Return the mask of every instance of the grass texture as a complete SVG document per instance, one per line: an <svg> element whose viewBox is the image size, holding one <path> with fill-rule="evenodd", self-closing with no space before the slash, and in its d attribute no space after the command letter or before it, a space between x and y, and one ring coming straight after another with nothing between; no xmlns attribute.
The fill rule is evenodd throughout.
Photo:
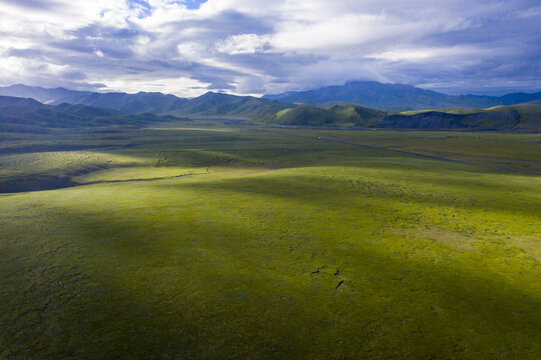
<svg viewBox="0 0 541 360"><path fill-rule="evenodd" d="M99 134L84 139L68 133L59 149L48 137L11 139L10 152L0 156L0 187L16 177L20 191L0 194L0 358L11 359L519 359L541 358L541 177L317 140L317 136L399 148L491 163L503 158L509 167L538 169L539 135L406 132L354 132L212 126L194 128L184 125L166 130L152 129L128 131L113 143ZM88 144L88 149L69 150L70 146ZM66 181L46 186L53 179ZM45 151L32 151L33 144Z"/></svg>

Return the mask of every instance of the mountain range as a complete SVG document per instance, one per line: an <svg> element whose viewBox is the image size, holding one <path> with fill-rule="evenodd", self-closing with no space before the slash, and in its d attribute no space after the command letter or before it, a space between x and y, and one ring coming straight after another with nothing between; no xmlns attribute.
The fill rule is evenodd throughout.
<svg viewBox="0 0 541 360"><path fill-rule="evenodd" d="M50 89L17 85L0 88L0 95L7 94L12 96L0 96L0 131L39 131L44 128L59 127L79 127L108 124L141 124L156 121L176 120L180 117L200 118L243 119L271 124L299 126L350 126L370 128L431 129L460 129L541 131L541 100L541 93L528 94L518 93L497 97L468 95L464 96L451 96L406 85L386 84L370 82L351 82L341 87L330 87L312 91L265 97L239 96L210 92L195 98L187 99L165 94L140 92L136 94L116 93L97 93L70 90L62 88ZM375 102L381 105L373 108L356 104L342 103L342 99L349 102ZM407 108L424 109L420 111L401 112L386 110L393 107L402 109Z"/></svg>
<svg viewBox="0 0 541 360"><path fill-rule="evenodd" d="M258 117L271 116L278 111L292 106L291 105L276 101L248 96L237 96L219 93L209 92L199 97L191 99L181 98L169 94L142 92L131 94L115 92L104 93L70 90L63 88L49 89L19 84L0 88L0 95L24 98L32 98L48 105L57 105L62 103L79 104L95 107L108 108L124 113L139 113L172 114L178 116L205 117L231 117L249 119Z"/></svg>
<svg viewBox="0 0 541 360"><path fill-rule="evenodd" d="M326 107L336 104L352 104L374 109L397 112L415 110L439 109L461 107L486 108L502 105L510 105L537 100L541 100L541 92L533 93L513 93L498 97L494 96L462 95L448 95L403 84L386 84L375 82L352 81L342 86L331 86L303 92L288 92L277 95L266 95L261 98L249 96L237 96L211 92L192 99L182 98L169 94L142 92L130 94L116 92L102 93L70 90L63 88L49 89L18 84L6 87L0 87L0 95L28 98L32 98L46 104L56 105L61 103L80 104L97 107L109 108L125 113L138 113L173 114L179 116L204 117L233 117L249 119L264 117L268 118L281 110L301 105L310 105L320 107Z"/></svg>
<svg viewBox="0 0 541 360"><path fill-rule="evenodd" d="M263 98L298 104L319 106L340 103L354 104L380 110L399 111L435 109L462 107L486 108L501 105L510 105L537 100L541 100L541 92L531 94L523 93L512 93L500 97L490 96L464 95L457 96L444 94L403 84L386 84L375 82L353 81L341 86L331 86L313 90L298 92L288 92L276 95L265 95Z"/></svg>

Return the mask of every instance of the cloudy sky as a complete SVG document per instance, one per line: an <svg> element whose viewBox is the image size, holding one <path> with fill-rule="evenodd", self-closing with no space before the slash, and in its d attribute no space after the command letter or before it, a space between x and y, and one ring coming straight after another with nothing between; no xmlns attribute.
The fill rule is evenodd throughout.
<svg viewBox="0 0 541 360"><path fill-rule="evenodd" d="M0 85L19 83L49 87L63 86L70 88L103 91L119 90L128 92L159 91L186 97L196 96L210 90L239 94L263 94L341 84L349 80L372 80L391 83L405 83L452 94L471 92L493 94L520 90L531 91L541 89L541 2L533 0L238 0L0 0Z"/></svg>

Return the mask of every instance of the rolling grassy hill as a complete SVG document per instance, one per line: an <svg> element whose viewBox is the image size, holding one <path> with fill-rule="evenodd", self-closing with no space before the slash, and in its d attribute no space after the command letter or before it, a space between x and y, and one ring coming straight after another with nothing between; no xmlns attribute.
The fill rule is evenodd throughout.
<svg viewBox="0 0 541 360"><path fill-rule="evenodd" d="M412 111L400 113L385 112L354 105L335 105L325 109L311 106L303 106L282 110L266 121L283 125L308 126L351 126L375 128L412 129L460 129L483 130L518 131L541 131L541 100L509 106L499 106L486 109L466 108L456 108L437 110Z"/></svg>
<svg viewBox="0 0 541 360"><path fill-rule="evenodd" d="M498 106L486 109L460 108L445 109L436 111L420 111L389 115L379 120L382 127L410 128L453 129L505 130L510 131L541 131L541 100L507 106Z"/></svg>
<svg viewBox="0 0 541 360"><path fill-rule="evenodd" d="M328 108L320 108L309 106L303 106L285 109L275 114L272 118L268 119L268 122L277 123L284 125L307 126L320 126L343 125L362 125L367 126L375 124L373 120L386 114L386 112L366 108L354 105L335 105Z"/></svg>

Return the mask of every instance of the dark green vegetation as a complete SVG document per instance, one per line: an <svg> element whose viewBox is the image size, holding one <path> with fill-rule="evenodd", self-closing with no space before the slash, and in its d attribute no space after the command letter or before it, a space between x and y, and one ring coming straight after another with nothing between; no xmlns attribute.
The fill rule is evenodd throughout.
<svg viewBox="0 0 541 360"><path fill-rule="evenodd" d="M455 107L472 107L485 108L500 105L509 105L536 100L541 100L541 92L531 94L521 93L514 93L499 97L467 95L459 96L453 96L401 84L385 84L374 82L351 81L342 86L331 86L315 90L299 92L289 92L277 95L266 95L265 98L294 103L300 103L316 105L325 105L337 103L351 103L377 109L399 111L448 108Z"/></svg>
<svg viewBox="0 0 541 360"><path fill-rule="evenodd" d="M485 359L539 359L541 355L541 264L541 176L472 166L332 142L326 139L373 145L514 168L541 169L541 135L451 132L334 131L225 126L206 122L183 122L172 124L157 123L146 129L131 127L94 127L83 133L70 128L49 133L0 133L0 161L0 188L5 192L10 181L54 190L0 194L0 359Z"/></svg>

